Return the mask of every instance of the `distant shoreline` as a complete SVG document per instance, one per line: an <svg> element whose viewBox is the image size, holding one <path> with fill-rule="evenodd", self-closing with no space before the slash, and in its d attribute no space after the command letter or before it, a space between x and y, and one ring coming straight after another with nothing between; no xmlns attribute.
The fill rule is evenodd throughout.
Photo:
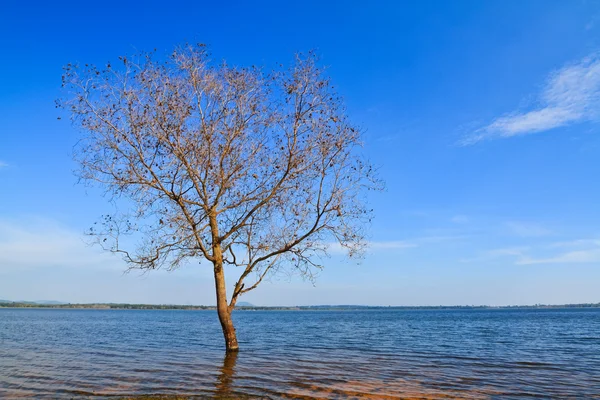
<svg viewBox="0 0 600 400"><path fill-rule="evenodd" d="M580 304L544 305L494 306L388 306L333 305L303 306L238 306L235 310L242 311L350 311L373 310L478 310L523 309L550 309L573 308L600 308L600 303L582 303ZM47 309L83 309L114 310L216 310L216 306L190 305L168 305L109 303L82 303L48 304L29 302L10 302L0 302L0 308L24 308Z"/></svg>

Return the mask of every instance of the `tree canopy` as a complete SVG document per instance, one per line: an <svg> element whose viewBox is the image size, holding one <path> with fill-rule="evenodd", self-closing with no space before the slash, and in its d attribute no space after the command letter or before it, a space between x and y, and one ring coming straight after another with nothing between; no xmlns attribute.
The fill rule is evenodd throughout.
<svg viewBox="0 0 600 400"><path fill-rule="evenodd" d="M118 63L99 68L92 65L66 65L62 83L67 95L58 104L69 111L73 121L84 133L74 152L84 181L99 183L112 196L127 198L134 207L108 215L89 232L107 249L122 254L129 267L150 270L163 267L174 269L191 259L206 259L217 269L234 265L240 272L227 306L230 313L239 296L255 288L269 273L285 267L310 278L322 265L322 257L332 245L341 246L351 255L359 254L365 246L365 225L372 215L365 201L365 190L381 188L373 167L361 154L361 130L351 123L341 100L313 53L298 55L289 70L279 66L269 73L258 67L241 68L211 61L205 46L199 45L178 48L163 61L157 61L153 53L120 58ZM140 238L135 248L124 248L122 237L134 233Z"/></svg>

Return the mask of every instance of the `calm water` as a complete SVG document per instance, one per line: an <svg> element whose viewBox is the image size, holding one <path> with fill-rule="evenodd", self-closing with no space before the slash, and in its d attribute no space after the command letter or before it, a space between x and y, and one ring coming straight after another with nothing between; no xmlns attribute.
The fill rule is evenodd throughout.
<svg viewBox="0 0 600 400"><path fill-rule="evenodd" d="M234 315L242 350L237 357L225 358L216 313L209 311L61 310L0 309L0 398L55 398L127 396L149 394L203 395L208 397L323 398L503 398L600 398L600 310L580 309L558 310L380 311L264 311L238 311Z"/></svg>

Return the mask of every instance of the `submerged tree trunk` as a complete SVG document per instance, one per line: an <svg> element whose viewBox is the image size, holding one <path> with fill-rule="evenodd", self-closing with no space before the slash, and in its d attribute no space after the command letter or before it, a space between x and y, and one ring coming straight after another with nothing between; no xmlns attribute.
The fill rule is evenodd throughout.
<svg viewBox="0 0 600 400"><path fill-rule="evenodd" d="M226 352L221 370L219 375L217 379L216 388L216 398L230 399L235 398L232 386L235 370L236 363L238 355L238 352Z"/></svg>
<svg viewBox="0 0 600 400"><path fill-rule="evenodd" d="M217 307L218 315L224 336L227 352L235 352L239 350L239 348L235 330L231 317L231 311L233 310L228 307L225 282L223 267L222 263L216 263L214 266L214 272L216 292L217 302Z"/></svg>

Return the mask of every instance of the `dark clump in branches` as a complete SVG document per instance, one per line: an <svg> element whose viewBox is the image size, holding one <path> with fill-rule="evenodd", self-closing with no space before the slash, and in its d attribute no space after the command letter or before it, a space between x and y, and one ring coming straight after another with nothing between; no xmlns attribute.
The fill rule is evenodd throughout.
<svg viewBox="0 0 600 400"><path fill-rule="evenodd" d="M163 62L155 61L150 53L132 59L123 57L117 65L108 65L103 69L70 65L64 68L63 84L68 96L58 104L69 111L75 124L86 132L76 148L80 178L102 184L112 196L128 198L134 209L108 216L91 232L106 249L122 254L130 267L148 270L164 267L172 269L191 259L207 259L214 270L218 308L228 350L238 349L230 314L239 296L257 287L268 274L284 267L310 278L331 245L342 246L352 255L360 253L364 245L364 224L372 217L363 199L365 190L380 187L372 167L360 154L360 131L349 122L340 98L316 63L315 55L298 56L290 70L267 73L259 68L240 68L210 62L205 46L178 48ZM239 276L228 299L226 292L223 268L228 265L238 267ZM121 237L133 233L139 236L139 244L132 249L123 249Z"/></svg>

